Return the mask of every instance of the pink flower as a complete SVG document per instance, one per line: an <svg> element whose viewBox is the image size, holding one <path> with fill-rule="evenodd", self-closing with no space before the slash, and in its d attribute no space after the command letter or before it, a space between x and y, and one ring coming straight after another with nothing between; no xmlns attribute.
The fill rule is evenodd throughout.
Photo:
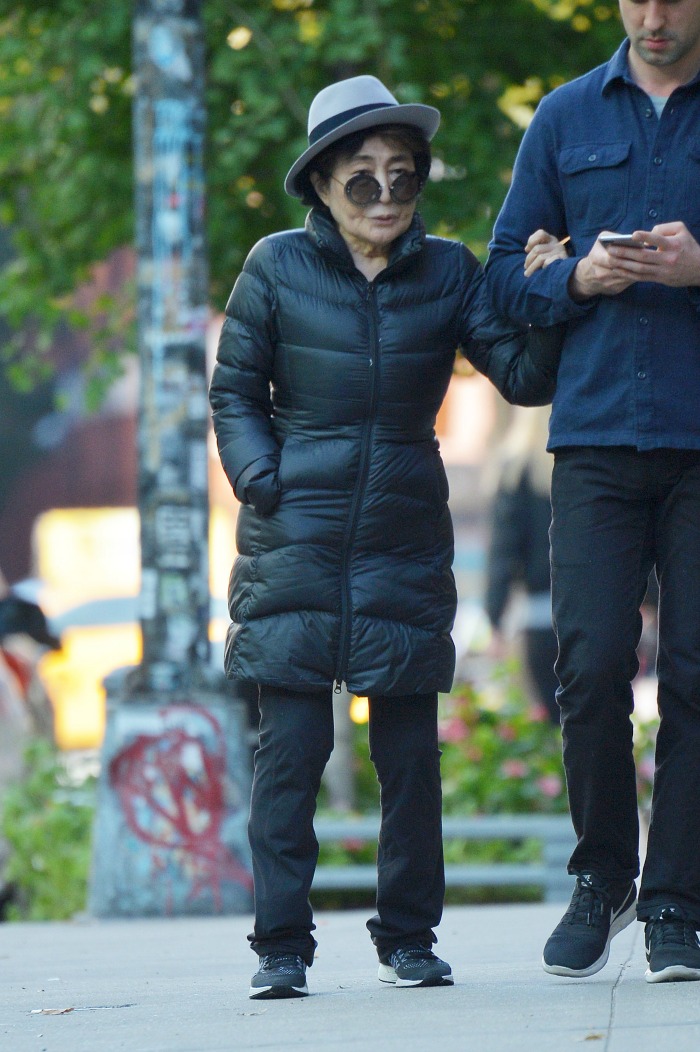
<svg viewBox="0 0 700 1052"><path fill-rule="evenodd" d="M497 731L499 737L504 741L511 742L517 738L517 732L513 727L507 724L500 724Z"/></svg>
<svg viewBox="0 0 700 1052"><path fill-rule="evenodd" d="M360 851L364 845L364 840L353 838L347 838L342 841L343 848L349 852L353 852Z"/></svg>
<svg viewBox="0 0 700 1052"><path fill-rule="evenodd" d="M655 762L653 756L648 755L642 758L637 765L639 775L648 782L653 782L655 771Z"/></svg>
<svg viewBox="0 0 700 1052"><path fill-rule="evenodd" d="M523 778L527 776L528 772L528 767L522 760L506 760L502 765L501 770L503 775L508 778Z"/></svg>
<svg viewBox="0 0 700 1052"><path fill-rule="evenodd" d="M553 774L541 776L537 781L537 785L543 795L549 798L556 798L561 792L563 788L562 780L559 775Z"/></svg>
<svg viewBox="0 0 700 1052"><path fill-rule="evenodd" d="M469 729L466 723L460 718L455 716L441 722L440 727L440 739L446 742L456 743L465 740L469 735Z"/></svg>

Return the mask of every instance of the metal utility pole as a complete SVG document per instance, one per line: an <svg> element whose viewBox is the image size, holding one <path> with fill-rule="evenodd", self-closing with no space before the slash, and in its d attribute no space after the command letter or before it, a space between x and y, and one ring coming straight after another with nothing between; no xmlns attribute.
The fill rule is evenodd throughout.
<svg viewBox="0 0 700 1052"><path fill-rule="evenodd" d="M107 917L247 911L252 889L246 833L250 780L244 711L227 695L223 679L210 668L207 445L208 409L205 345L207 315L207 267L204 228L204 44L200 0L136 0L133 36L135 77L134 144L138 270L138 332L141 378L139 430L139 499L142 571L141 594L142 664L107 680L107 722L99 785L91 893L91 912Z"/></svg>

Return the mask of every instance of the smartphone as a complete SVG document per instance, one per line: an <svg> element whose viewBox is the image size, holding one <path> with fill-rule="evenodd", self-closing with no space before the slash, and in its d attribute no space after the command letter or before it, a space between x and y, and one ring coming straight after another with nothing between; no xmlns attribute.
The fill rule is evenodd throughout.
<svg viewBox="0 0 700 1052"><path fill-rule="evenodd" d="M601 234L598 239L602 245L615 245L636 247L643 248L653 247L645 245L637 239L631 234L622 234L614 233L612 234Z"/></svg>

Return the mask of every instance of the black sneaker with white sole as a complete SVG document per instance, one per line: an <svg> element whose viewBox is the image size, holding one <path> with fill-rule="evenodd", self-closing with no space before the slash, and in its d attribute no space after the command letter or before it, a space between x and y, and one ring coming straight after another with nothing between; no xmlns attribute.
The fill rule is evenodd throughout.
<svg viewBox="0 0 700 1052"><path fill-rule="evenodd" d="M379 964L378 977L381 982L392 984L398 987L418 987L451 986L454 982L450 966L439 958L428 948L418 943L397 948L387 955Z"/></svg>
<svg viewBox="0 0 700 1052"><path fill-rule="evenodd" d="M569 977L587 977L597 972L607 963L611 940L636 918L636 888L634 883L623 887L608 884L592 873L578 874L571 902L565 914L545 945L542 960L543 967L548 973Z"/></svg>
<svg viewBox="0 0 700 1052"><path fill-rule="evenodd" d="M250 999L268 999L301 997L309 995L306 980L306 964L301 956L279 952L261 955L257 972L252 978L249 993Z"/></svg>
<svg viewBox="0 0 700 1052"><path fill-rule="evenodd" d="M700 944L695 924L689 921L681 907L670 904L659 908L647 922L645 926L645 943L648 966L645 976L647 982L652 983L700 980Z"/></svg>

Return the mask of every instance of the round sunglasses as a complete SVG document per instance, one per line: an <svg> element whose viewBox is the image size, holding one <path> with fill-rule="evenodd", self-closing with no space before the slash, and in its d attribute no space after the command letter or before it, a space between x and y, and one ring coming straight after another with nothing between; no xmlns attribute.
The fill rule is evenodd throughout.
<svg viewBox="0 0 700 1052"><path fill-rule="evenodd" d="M365 207L377 201L381 198L383 187L376 178L368 174L358 173L343 184L334 177L335 181L344 186L345 195L352 203L360 207ZM418 174L405 172L398 175L389 188L390 197L396 204L408 204L417 198L423 189L423 182Z"/></svg>

